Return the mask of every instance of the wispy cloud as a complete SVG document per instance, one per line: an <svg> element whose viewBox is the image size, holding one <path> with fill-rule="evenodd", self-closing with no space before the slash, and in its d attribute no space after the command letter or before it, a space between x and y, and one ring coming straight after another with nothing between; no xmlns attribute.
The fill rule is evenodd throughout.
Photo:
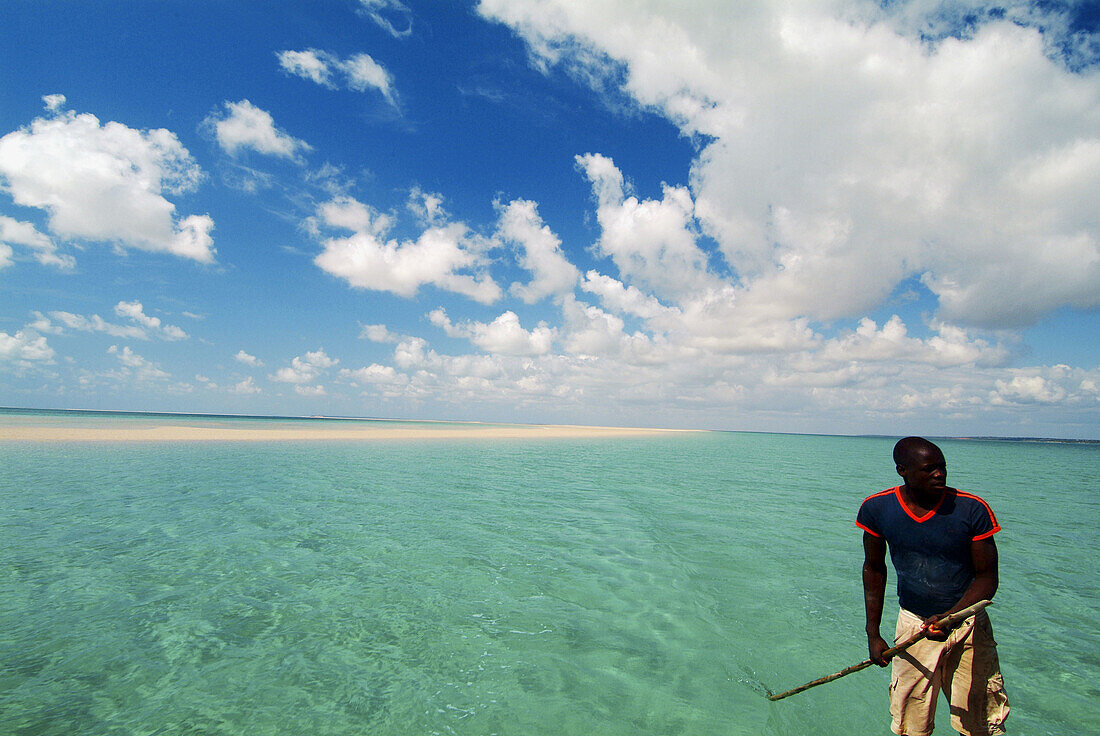
<svg viewBox="0 0 1100 736"><path fill-rule="evenodd" d="M391 74L368 53L359 53L342 59L327 52L316 49L308 49L301 51L282 51L277 54L280 65L285 71L331 89L337 89L336 79L340 79L348 89L361 92L372 89L378 92L392 105L396 105L396 97Z"/></svg>

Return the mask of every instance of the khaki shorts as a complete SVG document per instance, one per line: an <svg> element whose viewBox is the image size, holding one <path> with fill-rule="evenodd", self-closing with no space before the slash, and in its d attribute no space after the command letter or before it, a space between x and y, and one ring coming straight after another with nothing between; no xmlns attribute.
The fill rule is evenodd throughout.
<svg viewBox="0 0 1100 736"><path fill-rule="evenodd" d="M1005 733L1003 725L1008 715L1009 705L1004 691L992 629L988 615L983 611L959 625L944 642L923 639L892 659L890 697L893 733L909 736L928 736L933 733L937 696L941 689L949 700L952 728L967 736L992 736ZM899 614L895 642L904 641L920 630L924 619L902 608Z"/></svg>

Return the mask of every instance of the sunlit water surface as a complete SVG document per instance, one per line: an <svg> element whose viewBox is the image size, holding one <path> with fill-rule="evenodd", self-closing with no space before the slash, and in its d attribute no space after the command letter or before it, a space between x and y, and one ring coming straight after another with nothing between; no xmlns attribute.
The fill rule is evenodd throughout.
<svg viewBox="0 0 1100 736"><path fill-rule="evenodd" d="M25 735L190 734L734 734L775 736L888 734L887 673L874 668L773 704L764 698L864 659L860 534L852 519L865 495L894 484L889 439L702 433L625 439L566 440L137 444L0 444L0 733ZM984 495L1000 519L1001 587L992 614L1013 709L1009 732L1031 736L1100 733L1097 537L1100 446L944 440L953 485ZM942 706L935 734L953 734Z"/></svg>

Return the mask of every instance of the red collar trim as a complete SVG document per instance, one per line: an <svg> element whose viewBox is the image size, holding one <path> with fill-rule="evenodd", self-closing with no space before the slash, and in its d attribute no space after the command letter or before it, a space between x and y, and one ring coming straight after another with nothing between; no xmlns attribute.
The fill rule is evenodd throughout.
<svg viewBox="0 0 1100 736"><path fill-rule="evenodd" d="M899 485L893 489L899 503L909 517L918 523L923 523L934 516L942 504L946 497L947 493L945 492L935 506L935 507L922 516L918 517L910 508L906 503L901 493L901 486Z"/></svg>

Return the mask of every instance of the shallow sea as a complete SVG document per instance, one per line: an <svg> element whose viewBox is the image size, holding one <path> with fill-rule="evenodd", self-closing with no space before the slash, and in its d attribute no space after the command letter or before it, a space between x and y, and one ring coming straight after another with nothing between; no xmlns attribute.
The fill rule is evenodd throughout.
<svg viewBox="0 0 1100 736"><path fill-rule="evenodd" d="M265 443L0 443L0 735L229 734L735 734L773 736L888 734L887 673L875 667L773 704L765 697L865 659L857 509L864 496L894 484L889 439L740 433L702 433L628 438ZM991 612L1012 707L1010 733L1032 736L1100 733L1100 578L1098 556L1100 445L943 440L952 485L983 495L998 514L1002 585ZM4 414L0 422L142 422L142 417ZM942 703L935 734L953 734ZM276 421L186 417L172 422Z"/></svg>

